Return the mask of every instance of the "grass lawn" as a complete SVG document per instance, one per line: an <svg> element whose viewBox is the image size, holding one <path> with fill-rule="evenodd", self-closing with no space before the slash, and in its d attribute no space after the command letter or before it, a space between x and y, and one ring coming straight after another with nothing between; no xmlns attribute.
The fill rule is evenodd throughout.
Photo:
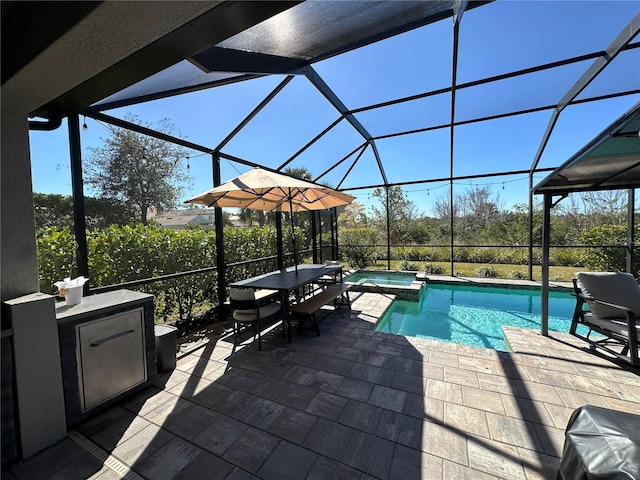
<svg viewBox="0 0 640 480"><path fill-rule="evenodd" d="M487 264L454 262L454 274L464 276L479 276L477 270L483 267L489 267L496 270L498 278L521 278L528 279L528 265L506 264ZM561 281L570 281L575 277L575 273L581 270L581 267L550 266L550 280ZM450 274L450 262L410 262L416 266L419 271L423 271L426 264L442 266L444 274ZM368 266L367 269L374 270L386 270L388 266L386 260L379 260L376 264ZM534 280L541 280L541 266L533 266L533 273ZM401 261L391 260L391 270L399 270ZM516 276L517 271L521 276Z"/></svg>

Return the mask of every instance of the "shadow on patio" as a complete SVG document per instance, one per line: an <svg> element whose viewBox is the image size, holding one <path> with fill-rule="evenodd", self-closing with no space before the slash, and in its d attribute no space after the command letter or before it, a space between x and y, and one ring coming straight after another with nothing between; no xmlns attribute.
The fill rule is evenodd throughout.
<svg viewBox="0 0 640 480"><path fill-rule="evenodd" d="M11 470L18 479L70 478L226 479L255 478L277 479L454 478L507 478L512 479L555 478L564 439L564 427L573 409L588 403L636 413L640 408L640 378L634 373L584 352L560 334L546 339L533 330L505 329L515 354L373 332L374 324L392 299L381 294L361 293L354 295L352 312L344 308L323 311L322 335L296 334L292 344L284 343L278 326L266 335L262 353L254 343L233 353L232 337L213 336L179 358L176 371L161 377L162 388L150 388L81 425L68 439Z"/></svg>

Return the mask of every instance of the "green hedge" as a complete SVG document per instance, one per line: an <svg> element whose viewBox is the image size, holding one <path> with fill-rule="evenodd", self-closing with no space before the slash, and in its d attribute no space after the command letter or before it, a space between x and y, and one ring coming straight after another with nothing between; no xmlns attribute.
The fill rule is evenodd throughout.
<svg viewBox="0 0 640 480"><path fill-rule="evenodd" d="M586 257L586 264L590 269L605 271L625 270L627 249L625 248L627 241L627 229L626 225L600 225L602 226L593 227L583 232L580 237L581 241L588 245L594 246L588 249ZM635 247L634 250L634 265L632 265L632 273L637 274L640 270L640 248ZM636 239L640 238L640 225L636 224L634 235Z"/></svg>
<svg viewBox="0 0 640 480"><path fill-rule="evenodd" d="M527 247L476 247L454 246L454 262L475 263L516 264L527 265L529 252ZM450 262L450 247L411 246L413 247L391 247L391 260L418 262ZM552 265L561 266L584 266L586 259L585 250L577 248L565 248L559 247L550 249L550 261ZM540 249L536 248L534 252L534 262L540 263ZM341 236L341 242L345 240Z"/></svg>
<svg viewBox="0 0 640 480"><path fill-rule="evenodd" d="M132 226L126 225L92 230L87 233L90 283L92 287L105 286L181 272L216 266L216 240L215 231L202 229L170 230L158 227L140 225ZM153 294L156 298L156 321L186 321L201 310L207 310L216 304L217 272L212 271L153 283L135 289ZM78 275L74 257L75 249L74 237L69 229L50 227L39 232L36 239L41 291L47 293L55 293L54 282L69 276L74 277ZM225 256L226 264L276 255L276 231L274 227L255 228L239 229L227 228L224 233ZM226 281L229 282L274 270L277 264L276 259L262 262L254 262L228 269ZM301 245L305 237L303 229L295 229ZM290 242L285 242L283 246L285 253L292 250Z"/></svg>
<svg viewBox="0 0 640 480"><path fill-rule="evenodd" d="M356 228L354 229L342 229L340 232L340 250L342 258L350 264L354 268L358 268L362 269L373 263L376 258L376 248L371 246L377 242L377 233L375 229L367 228Z"/></svg>

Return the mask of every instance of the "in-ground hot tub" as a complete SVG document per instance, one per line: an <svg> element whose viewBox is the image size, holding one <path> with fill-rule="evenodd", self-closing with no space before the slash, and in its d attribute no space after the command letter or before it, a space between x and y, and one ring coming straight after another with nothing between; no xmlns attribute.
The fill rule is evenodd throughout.
<svg viewBox="0 0 640 480"><path fill-rule="evenodd" d="M424 280L417 280L415 272L359 270L344 276L344 282L351 285L351 291L359 291L377 293L385 293L395 295L397 299L411 301L418 301L424 284Z"/></svg>

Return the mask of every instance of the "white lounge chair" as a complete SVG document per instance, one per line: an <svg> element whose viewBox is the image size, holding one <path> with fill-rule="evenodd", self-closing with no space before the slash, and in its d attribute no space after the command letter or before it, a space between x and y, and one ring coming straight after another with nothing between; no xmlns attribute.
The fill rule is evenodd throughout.
<svg viewBox="0 0 640 480"><path fill-rule="evenodd" d="M571 334L588 342L593 349L599 348L635 366L640 366L638 347L638 338L640 334L640 286L632 274L617 272L578 272L573 282L577 301L570 330ZM577 333L578 325L585 325L588 329L586 336ZM599 334L605 338L591 338L592 331Z"/></svg>

